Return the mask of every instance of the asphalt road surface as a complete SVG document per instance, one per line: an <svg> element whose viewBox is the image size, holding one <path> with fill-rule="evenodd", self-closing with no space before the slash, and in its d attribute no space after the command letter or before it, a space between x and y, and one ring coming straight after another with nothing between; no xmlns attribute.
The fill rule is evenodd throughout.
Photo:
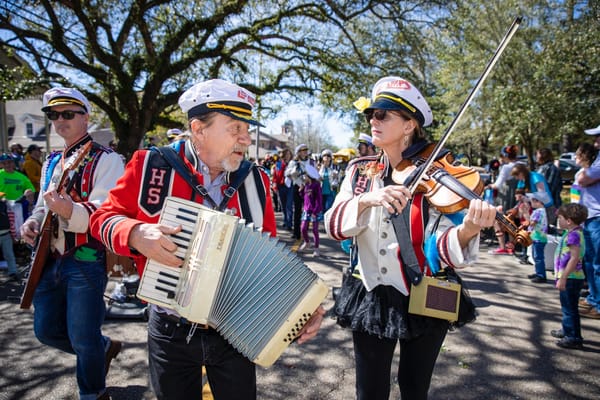
<svg viewBox="0 0 600 400"><path fill-rule="evenodd" d="M533 267L519 264L514 256L492 256L487 254L488 246L482 243L480 262L461 273L478 308L479 315L476 321L448 334L438 359L430 391L430 399L557 399L600 399L600 320L582 319L582 331L585 341L583 350L568 350L557 347L549 331L560 327L561 315L558 293L551 283L534 285L525 276L533 272ZM32 312L20 310L18 304L21 286L4 282L0 288L0 400L77 399L74 357L42 345L35 339L32 330ZM354 368L350 333L336 325L334 319L326 318L316 339L303 345L292 345L270 369L258 368L258 399L336 399L354 399ZM154 399L148 386L146 350L146 325L142 319L120 320L106 320L103 333L124 342L123 351L112 364L107 380L107 385L114 400ZM341 272L347 260L338 243L326 238L322 232L321 257L314 258L310 249L301 253L307 264L331 287L340 285ZM279 238L293 245L289 232L282 231ZM394 382L391 399L399 399L398 387ZM330 310L333 302L330 294L323 305ZM390 379L395 382L395 364Z"/></svg>

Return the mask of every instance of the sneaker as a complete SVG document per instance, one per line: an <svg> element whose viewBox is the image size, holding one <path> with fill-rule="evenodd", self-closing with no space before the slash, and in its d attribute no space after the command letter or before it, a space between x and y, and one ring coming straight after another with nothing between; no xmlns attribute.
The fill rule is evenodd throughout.
<svg viewBox="0 0 600 400"><path fill-rule="evenodd" d="M551 330L550 332L551 336L555 337L556 338L560 339L564 338L564 333L562 329L559 329L555 330Z"/></svg>
<svg viewBox="0 0 600 400"><path fill-rule="evenodd" d="M538 276L537 275L537 274L534 273L527 276L528 279L532 279Z"/></svg>
<svg viewBox="0 0 600 400"><path fill-rule="evenodd" d="M302 251L305 250L308 245L308 243L306 242L301 242L303 243L299 246L298 251Z"/></svg>
<svg viewBox="0 0 600 400"><path fill-rule="evenodd" d="M547 281L547 279L536 275L535 277L531 279L531 282L534 283L546 283Z"/></svg>
<svg viewBox="0 0 600 400"><path fill-rule="evenodd" d="M319 257L320 255L319 249L318 248L314 250L313 255L315 257Z"/></svg>
<svg viewBox="0 0 600 400"><path fill-rule="evenodd" d="M600 312L599 312L593 307L588 308L590 309L579 309L579 312L582 317L584 317L594 319L600 319Z"/></svg>
<svg viewBox="0 0 600 400"><path fill-rule="evenodd" d="M122 347L122 343L120 341L109 339L110 343L106 352L105 357L105 376L107 375L112 361L120 352Z"/></svg>
<svg viewBox="0 0 600 400"><path fill-rule="evenodd" d="M488 251L488 254L497 255L513 255L514 253L515 252L511 249L501 248L496 248L498 249Z"/></svg>
<svg viewBox="0 0 600 400"><path fill-rule="evenodd" d="M587 302L585 298L581 298L578 303L578 305L580 310L582 309L587 310L593 307L592 306L592 305Z"/></svg>
<svg viewBox="0 0 600 400"><path fill-rule="evenodd" d="M556 345L562 348L575 349L582 349L583 345L581 340L572 339L572 338L563 337L563 338L557 341Z"/></svg>

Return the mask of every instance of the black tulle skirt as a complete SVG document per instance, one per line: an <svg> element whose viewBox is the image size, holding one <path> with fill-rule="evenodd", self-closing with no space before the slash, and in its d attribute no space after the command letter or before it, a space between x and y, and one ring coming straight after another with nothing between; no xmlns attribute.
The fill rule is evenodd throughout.
<svg viewBox="0 0 600 400"><path fill-rule="evenodd" d="M340 326L384 338L395 339L409 339L417 337L432 329L449 329L449 322L445 320L408 313L409 297L404 295L393 287L380 285L369 292L364 286L361 280L345 273L343 279L341 288L336 298L334 313Z"/></svg>

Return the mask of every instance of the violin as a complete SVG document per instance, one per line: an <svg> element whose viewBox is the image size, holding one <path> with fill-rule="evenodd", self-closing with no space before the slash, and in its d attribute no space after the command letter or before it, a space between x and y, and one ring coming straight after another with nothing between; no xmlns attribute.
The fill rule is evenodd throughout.
<svg viewBox="0 0 600 400"><path fill-rule="evenodd" d="M428 171L420 171L421 177L415 188L413 193L423 193L433 207L442 213L454 213L467 208L471 199L480 199L483 191L484 185L478 172L473 168L462 165L456 165L453 155L449 152L445 152L442 156L429 163ZM438 144L430 144L423 147L421 152L407 159L403 159L392 171L392 179L395 183L410 186L410 181L414 176L414 172L426 165L426 161L430 160L431 152ZM516 241L526 247L533 243L527 231L521 230L502 213L496 211L495 219L506 232L513 236Z"/></svg>

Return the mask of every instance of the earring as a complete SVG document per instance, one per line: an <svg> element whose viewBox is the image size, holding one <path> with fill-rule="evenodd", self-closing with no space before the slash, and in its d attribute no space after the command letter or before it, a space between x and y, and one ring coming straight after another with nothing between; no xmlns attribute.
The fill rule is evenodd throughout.
<svg viewBox="0 0 600 400"><path fill-rule="evenodd" d="M408 146L409 142L409 135L405 135L404 138L404 146Z"/></svg>

